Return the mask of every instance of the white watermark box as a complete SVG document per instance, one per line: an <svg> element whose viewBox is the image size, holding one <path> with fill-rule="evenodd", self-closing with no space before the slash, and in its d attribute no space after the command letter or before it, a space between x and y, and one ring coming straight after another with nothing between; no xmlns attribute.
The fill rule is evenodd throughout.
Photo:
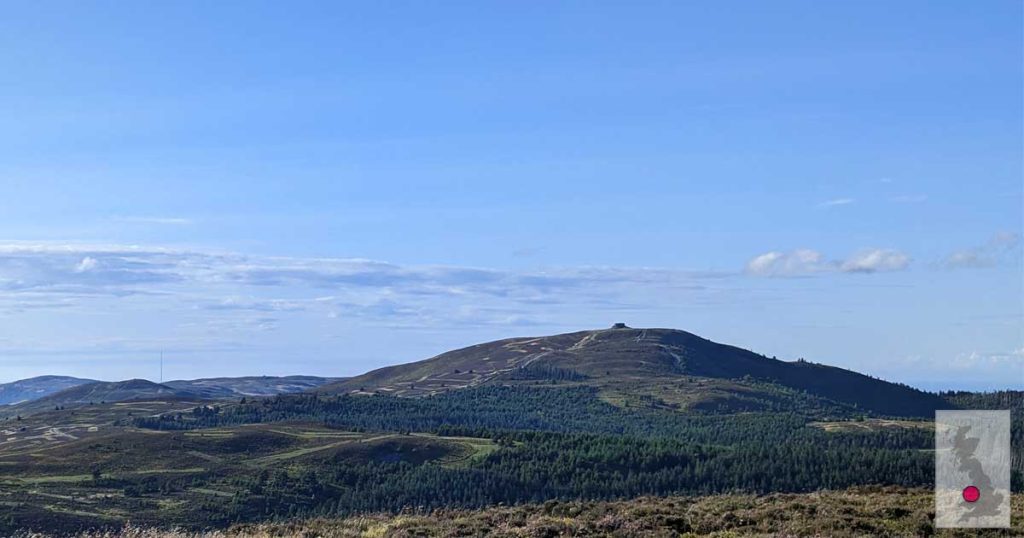
<svg viewBox="0 0 1024 538"><path fill-rule="evenodd" d="M1010 467L1011 457L1010 434L1010 411L936 410L935 429L935 527L940 528L1010 528Z"/></svg>

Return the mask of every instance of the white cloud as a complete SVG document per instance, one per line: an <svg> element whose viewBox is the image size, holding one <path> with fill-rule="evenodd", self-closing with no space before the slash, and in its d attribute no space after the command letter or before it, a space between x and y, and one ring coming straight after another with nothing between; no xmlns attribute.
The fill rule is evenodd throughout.
<svg viewBox="0 0 1024 538"><path fill-rule="evenodd" d="M808 249L799 249L788 253L774 251L759 255L749 261L746 266L746 273L761 276L795 276L819 272L828 269L828 264L824 263L822 254L816 251Z"/></svg>
<svg viewBox="0 0 1024 538"><path fill-rule="evenodd" d="M802 276L832 272L855 273L868 273L903 270L909 265L910 257L899 251L884 249L872 249L859 252L844 260L826 260L820 252L809 249L798 249L790 252L772 251L755 257L746 264L746 273L757 276Z"/></svg>
<svg viewBox="0 0 1024 538"><path fill-rule="evenodd" d="M96 259L88 256L83 258L75 268L75 272L80 273L90 271L95 269L99 265Z"/></svg>
<svg viewBox="0 0 1024 538"><path fill-rule="evenodd" d="M851 273L868 273L903 270L909 265L910 259L906 254L895 250L887 249L872 249L859 252L841 263L839 267L839 271Z"/></svg>
<svg viewBox="0 0 1024 538"><path fill-rule="evenodd" d="M818 204L818 207L827 208L853 204L857 201L852 198L839 198L825 201Z"/></svg>

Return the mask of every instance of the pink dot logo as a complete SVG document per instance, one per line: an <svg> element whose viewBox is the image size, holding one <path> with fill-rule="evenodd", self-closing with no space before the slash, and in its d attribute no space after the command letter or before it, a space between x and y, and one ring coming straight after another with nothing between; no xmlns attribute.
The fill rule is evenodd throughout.
<svg viewBox="0 0 1024 538"><path fill-rule="evenodd" d="M964 500L969 503L973 503L977 501L980 496L980 492L978 488L972 485L963 489L962 494Z"/></svg>

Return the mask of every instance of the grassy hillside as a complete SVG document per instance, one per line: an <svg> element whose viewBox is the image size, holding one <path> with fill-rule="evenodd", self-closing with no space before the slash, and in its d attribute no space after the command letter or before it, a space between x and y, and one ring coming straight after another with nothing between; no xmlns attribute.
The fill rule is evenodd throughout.
<svg viewBox="0 0 1024 538"><path fill-rule="evenodd" d="M129 381L111 382L96 382L80 385L28 402L0 409L0 417L24 416L62 408L77 408L91 405L138 400L169 399L202 399L195 394L145 380L138 379Z"/></svg>
<svg viewBox="0 0 1024 538"><path fill-rule="evenodd" d="M327 383L338 381L338 379L312 376L292 376L280 377L261 376L255 377L213 378L190 380L181 380L166 382L165 386L209 399L228 399L232 398L268 396L301 392L315 389Z"/></svg>
<svg viewBox="0 0 1024 538"><path fill-rule="evenodd" d="M268 506L286 516L289 508L304 513L326 500L328 486L316 474L328 469L371 469L381 466L418 468L428 464L440 469L455 469L494 449L490 440L418 434L348 432L299 423L248 426L173 433L140 430L124 424L134 414L169 410L163 404L136 403L108 408L104 416L77 416L64 422L58 413L40 414L18 422L0 435L0 505L5 506L0 518L0 535L9 535L18 528L72 534L91 528L119 528L129 521L156 526L225 526L234 521L258 521L266 518Z"/></svg>
<svg viewBox="0 0 1024 538"><path fill-rule="evenodd" d="M16 404L37 399L77 386L96 382L92 380L61 376L41 376L3 384L0 384L0 406Z"/></svg>
<svg viewBox="0 0 1024 538"><path fill-rule="evenodd" d="M470 536L505 538L532 536L691 537L700 536L730 538L738 536L787 537L831 536L836 538L937 536L942 537L978 537L1024 535L1024 495L1015 495L1012 500L1014 528L1008 531L992 530L959 531L933 528L933 495L928 489L882 488L872 487L809 494L727 495L696 497L641 498L628 501L601 502L573 501L490 508L481 510L443 510L429 513L371 514L345 518L235 526L229 530L196 533L163 531L134 527L120 532L84 535L83 538L285 538L449 537Z"/></svg>
<svg viewBox="0 0 1024 538"><path fill-rule="evenodd" d="M58 376L44 376L0 385L0 417L19 414L26 415L59 407L78 407L90 404L148 399L163 397L217 400L269 396L302 392L315 389L327 383L339 381L339 378L327 378L312 376L209 378L205 379L171 381L161 384L143 380L132 380L113 383Z"/></svg>
<svg viewBox="0 0 1024 538"><path fill-rule="evenodd" d="M713 342L681 330L613 328L533 338L516 338L481 344L445 353L424 361L385 368L322 387L321 391L330 393L377 392L407 396L420 396L454 389L522 380L524 371L548 372L552 376L582 384L603 386L642 382L677 383L697 378L712 380L730 380L741 383L744 392L762 392L759 398L769 400L778 395L778 390L759 390L772 387L793 390L866 412L894 416L931 416L934 410L949 405L938 396L843 369L804 361L788 362L769 358L743 349ZM720 400L729 391L719 391Z"/></svg>

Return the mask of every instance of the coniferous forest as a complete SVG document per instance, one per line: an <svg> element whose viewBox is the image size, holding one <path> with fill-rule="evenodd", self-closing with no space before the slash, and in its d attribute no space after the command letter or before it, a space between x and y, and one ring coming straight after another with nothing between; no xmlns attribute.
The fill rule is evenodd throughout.
<svg viewBox="0 0 1024 538"><path fill-rule="evenodd" d="M810 409L806 412L686 415L652 408L622 408L602 401L591 387L562 388L497 386L463 390L419 399L384 396L283 396L222 407L200 407L191 412L135 420L138 427L171 432L181 432L279 422L308 422L331 428L368 434L399 433L386 444L360 453L342 452L321 460L317 468L294 477L282 469L236 479L237 494L229 505L211 512L233 521L264 516L349 515L353 513L451 507L473 508L491 505L577 499L606 500L658 495L733 493L802 492L876 484L926 487L933 483L932 430L923 422L902 427L832 431L814 425L822 420L855 425L869 419L852 415L826 416L835 409ZM442 438L474 438L492 442L492 451L458 466L417 462L410 451L424 432ZM1013 485L1019 490L1022 482L1018 463ZM1016 424L1014 443L1019 447L1021 428Z"/></svg>

